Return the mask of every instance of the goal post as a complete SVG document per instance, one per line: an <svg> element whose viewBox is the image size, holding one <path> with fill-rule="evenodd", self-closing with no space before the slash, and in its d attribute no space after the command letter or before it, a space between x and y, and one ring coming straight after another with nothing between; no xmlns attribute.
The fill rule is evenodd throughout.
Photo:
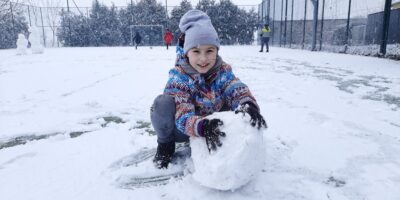
<svg viewBox="0 0 400 200"><path fill-rule="evenodd" d="M131 37L130 45L132 46L134 43L133 38L136 32L140 35L142 39L141 43L142 45L155 46L163 45L163 43L164 27L163 25L131 25L129 26L130 30L130 39Z"/></svg>

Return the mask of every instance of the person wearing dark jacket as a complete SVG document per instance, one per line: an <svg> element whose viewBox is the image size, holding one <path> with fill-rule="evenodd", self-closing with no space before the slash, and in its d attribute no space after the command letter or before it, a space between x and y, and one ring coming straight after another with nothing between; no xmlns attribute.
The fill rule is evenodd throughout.
<svg viewBox="0 0 400 200"><path fill-rule="evenodd" d="M188 142L190 137L205 137L205 144L210 152L215 150L222 145L220 138L225 136L225 133L220 131L223 121L217 118L207 119L206 117L215 112L230 111L241 112L249 115L251 118L250 124L259 128L267 127L266 123L263 117L260 113L260 109L255 98L248 87L236 77L230 65L224 62L218 54L220 47L220 41L208 15L199 10L191 10L182 16L179 26L182 33L180 40L183 51L177 48L177 58L175 66L169 72L169 78L164 89L164 93L156 97L151 108L151 121L157 135L157 141L158 145L156 154L153 161L157 168L167 168L175 152L175 142Z"/></svg>
<svg viewBox="0 0 400 200"><path fill-rule="evenodd" d="M139 33L140 32L135 32L135 34L133 38L133 40L135 43L135 49L137 49L137 47L141 42L142 39Z"/></svg>

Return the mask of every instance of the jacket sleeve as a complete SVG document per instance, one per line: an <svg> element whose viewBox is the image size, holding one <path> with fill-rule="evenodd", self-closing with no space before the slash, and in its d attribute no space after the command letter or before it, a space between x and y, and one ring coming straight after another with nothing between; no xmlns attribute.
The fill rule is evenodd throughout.
<svg viewBox="0 0 400 200"><path fill-rule="evenodd" d="M177 69L172 69L169 73L169 79L165 88L164 93L174 97L176 106L175 123L176 128L183 133L189 136L199 136L197 127L202 118L201 116L195 116L195 107L192 100L192 95L189 77L187 75L180 73Z"/></svg>
<svg viewBox="0 0 400 200"><path fill-rule="evenodd" d="M250 103L254 104L257 108L259 111L259 107L254 97L251 93L247 85L246 85L237 78L234 74L231 67L229 65L225 64L224 64L222 69L223 71L221 75L222 76L222 80L226 80L223 83L223 94L231 110L235 110L238 106L244 103Z"/></svg>

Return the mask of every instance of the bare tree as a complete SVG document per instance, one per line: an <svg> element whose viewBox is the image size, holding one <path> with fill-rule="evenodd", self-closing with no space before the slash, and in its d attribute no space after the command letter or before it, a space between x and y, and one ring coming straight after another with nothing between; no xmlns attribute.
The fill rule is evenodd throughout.
<svg viewBox="0 0 400 200"><path fill-rule="evenodd" d="M0 1L0 14L2 14L10 9L10 0L4 0Z"/></svg>
<svg viewBox="0 0 400 200"><path fill-rule="evenodd" d="M7 14L8 13L10 13L12 9L11 6L11 0L0 0L0 17L1 17ZM14 2L16 3L19 1Z"/></svg>
<svg viewBox="0 0 400 200"><path fill-rule="evenodd" d="M30 5L35 6L36 8L32 10L36 20L38 17L39 19L40 13L38 13L37 8L41 9L45 12L43 12L44 16L44 23L52 32L52 46L54 47L55 45L57 28L60 20L60 9L62 5L61 0L45 0L40 1L34 0L26 0L28 1Z"/></svg>
<svg viewBox="0 0 400 200"><path fill-rule="evenodd" d="M59 0L46 0L46 4L47 10L46 15L45 15L47 20L46 20L49 27L52 31L52 44L53 48L55 46L56 32L60 19L60 12L59 8L61 7L61 1Z"/></svg>

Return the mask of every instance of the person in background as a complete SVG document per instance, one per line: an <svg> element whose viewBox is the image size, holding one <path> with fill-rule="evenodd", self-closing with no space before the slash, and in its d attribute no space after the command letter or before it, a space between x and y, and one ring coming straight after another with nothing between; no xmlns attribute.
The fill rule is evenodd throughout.
<svg viewBox="0 0 400 200"><path fill-rule="evenodd" d="M173 36L169 29L167 29L164 35L164 40L166 44L167 48L168 51L169 46L170 46L173 39Z"/></svg>
<svg viewBox="0 0 400 200"><path fill-rule="evenodd" d="M137 47L141 42L142 38L139 33L139 32L136 31L134 37L133 36L133 40L135 43L135 49L137 49Z"/></svg>
<svg viewBox="0 0 400 200"><path fill-rule="evenodd" d="M266 46L266 52L269 52L269 42L271 30L268 24L265 24L264 27L261 28L258 33L261 39L261 50L258 52L263 52L264 43Z"/></svg>
<svg viewBox="0 0 400 200"><path fill-rule="evenodd" d="M164 93L156 97L150 111L151 121L157 135L157 151L153 161L157 168L167 168L175 152L175 142L189 142L189 137L205 137L205 144L210 152L215 150L222 145L220 138L225 136L225 133L220 131L223 121L217 118L209 119L205 117L215 112L232 111L244 113L249 115L251 119L249 123L258 128L267 127L266 123L263 117L260 113L260 109L254 97L247 86L235 76L230 65L224 62L218 54L220 47L220 41L208 15L200 10L191 10L182 16L179 26L182 33L177 46L177 58L175 66L169 72L169 78L165 87Z"/></svg>

